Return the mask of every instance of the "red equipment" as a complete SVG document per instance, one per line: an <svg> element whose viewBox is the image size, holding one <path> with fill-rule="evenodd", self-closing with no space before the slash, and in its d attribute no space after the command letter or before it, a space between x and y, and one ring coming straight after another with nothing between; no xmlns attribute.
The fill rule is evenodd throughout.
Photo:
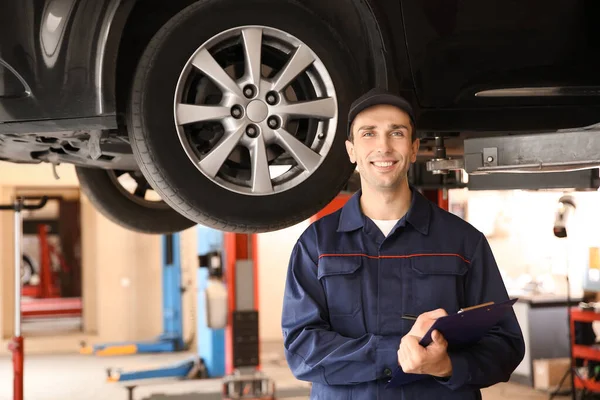
<svg viewBox="0 0 600 400"><path fill-rule="evenodd" d="M70 316L76 317L81 315L82 311L82 303L81 298L49 298L46 299L22 300L21 307L21 314L23 320L42 317L52 318Z"/></svg>
<svg viewBox="0 0 600 400"><path fill-rule="evenodd" d="M38 236L40 251L40 281L38 285L26 285L23 289L23 296L32 297L35 299L23 300L21 306L22 316L23 320L43 317L50 317L81 316L82 312L82 303L81 298L62 298L58 277L59 273L68 274L71 272L62 255L48 240L48 227L44 224L38 224ZM53 271L51 259L52 255L58 259L60 266L60 272Z"/></svg>
<svg viewBox="0 0 600 400"><path fill-rule="evenodd" d="M324 216L332 213L343 207L347 201L352 197L352 193L339 193L331 202L318 212L310 218L310 222L312 223L316 221Z"/></svg>
<svg viewBox="0 0 600 400"><path fill-rule="evenodd" d="M447 189L432 189L428 190L422 190L424 196L431 201L436 204L441 208L447 211L449 210L449 195Z"/></svg>
<svg viewBox="0 0 600 400"><path fill-rule="evenodd" d="M228 296L228 321L225 331L225 369L226 375L223 380L222 393L222 398L226 400L240 399L257 400L275 400L275 383L261 371L258 315L259 298L258 293L258 272L257 239L256 235L232 233L224 233L225 273Z"/></svg>
<svg viewBox="0 0 600 400"><path fill-rule="evenodd" d="M25 285L23 288L23 296L44 299L61 297L61 292L58 280L58 276L61 272L64 274L69 274L70 270L61 253L48 241L48 227L44 224L38 224L38 236L40 252L40 272L39 270L40 282L36 285ZM52 255L58 259L60 266L60 272L53 271L52 264Z"/></svg>
<svg viewBox="0 0 600 400"><path fill-rule="evenodd" d="M22 253L21 249L22 233L22 221L21 210L26 209L31 210L40 209L45 206L48 197L42 197L39 203L34 205L26 205L23 198L19 197L10 205L0 205L0 210L12 210L15 212L14 217L14 287L15 291L14 336L8 346L9 350L12 352L13 370L13 400L23 400L23 388L24 342L21 333L21 271Z"/></svg>
<svg viewBox="0 0 600 400"><path fill-rule="evenodd" d="M226 232L224 236L225 264L225 273L228 296L228 322L225 333L226 365L226 375L232 374L237 367L234 358L234 348L236 344L235 338L236 334L233 329L233 322L235 318L235 314L243 310L247 313L249 313L248 318L253 317L252 313L256 313L255 317L258 318L258 307L259 303L258 288L258 269L257 246L257 239L256 235L241 234ZM239 273L238 268L241 268L239 263L244 261L252 263L252 271L246 278L252 281L251 284L250 298L239 299L237 298L242 292L239 286L246 286L248 282L243 283L237 279ZM258 320L256 320L256 333L256 347L254 351L256 355L260 354L258 339ZM255 370L260 371L260 361L257 356L253 366Z"/></svg>

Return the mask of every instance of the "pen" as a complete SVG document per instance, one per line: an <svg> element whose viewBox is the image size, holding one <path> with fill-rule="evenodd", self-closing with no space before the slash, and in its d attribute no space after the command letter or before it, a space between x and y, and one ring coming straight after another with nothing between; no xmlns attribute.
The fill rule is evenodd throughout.
<svg viewBox="0 0 600 400"><path fill-rule="evenodd" d="M417 316L409 314L404 314L403 316L402 314L402 319L409 320L413 320L413 321L417 319Z"/></svg>
<svg viewBox="0 0 600 400"><path fill-rule="evenodd" d="M460 313L474 309L488 306L494 304L493 300L492 302L489 302L478 305L473 306L465 308L459 310L458 313Z"/></svg>

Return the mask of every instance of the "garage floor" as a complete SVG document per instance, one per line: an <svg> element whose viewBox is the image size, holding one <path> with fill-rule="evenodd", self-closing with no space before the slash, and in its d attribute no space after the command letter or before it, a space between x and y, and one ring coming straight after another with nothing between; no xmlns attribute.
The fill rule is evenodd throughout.
<svg viewBox="0 0 600 400"><path fill-rule="evenodd" d="M106 382L106 368L117 367L125 370L151 368L177 362L194 354L178 354L142 355L115 357L99 357L75 355L32 356L26 357L25 372L25 400L59 400L68 399L77 400L81 399L92 400L127 400L127 390L119 384ZM221 397L213 394L220 391L220 380L179 381L163 381L143 382L135 389L134 400L217 400ZM306 383L297 381L289 372L281 353L279 344L263 345L263 371L276 382L277 390L292 396L286 398L295 400L306 399L309 388ZM548 395L517 384L505 383L484 390L483 400L517 399L522 400L537 400L548 399ZM0 359L0 400L12 400L12 366L10 357L3 355ZM569 397L557 397L554 399L566 399Z"/></svg>

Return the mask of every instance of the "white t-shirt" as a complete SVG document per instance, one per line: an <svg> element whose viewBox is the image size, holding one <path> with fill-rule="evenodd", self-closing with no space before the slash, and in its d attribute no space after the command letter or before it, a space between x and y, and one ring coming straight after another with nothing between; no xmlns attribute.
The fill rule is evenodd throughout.
<svg viewBox="0 0 600 400"><path fill-rule="evenodd" d="M392 220L377 220L373 219L373 223L374 222L387 238L388 235L394 227L399 220L400 219Z"/></svg>

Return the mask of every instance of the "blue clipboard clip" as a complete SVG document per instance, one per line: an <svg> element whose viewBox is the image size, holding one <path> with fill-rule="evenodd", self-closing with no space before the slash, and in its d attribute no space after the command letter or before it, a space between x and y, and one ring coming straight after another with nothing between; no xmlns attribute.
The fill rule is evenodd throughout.
<svg viewBox="0 0 600 400"><path fill-rule="evenodd" d="M480 305L467 308L457 313L438 318L419 342L423 346L425 347L432 343L432 332L438 330L448 342L448 348L453 348L466 346L475 344L493 328L506 314L518 299L517 298L498 303L485 303ZM403 385L429 377L429 375L404 373L399 366L386 387L399 387Z"/></svg>

